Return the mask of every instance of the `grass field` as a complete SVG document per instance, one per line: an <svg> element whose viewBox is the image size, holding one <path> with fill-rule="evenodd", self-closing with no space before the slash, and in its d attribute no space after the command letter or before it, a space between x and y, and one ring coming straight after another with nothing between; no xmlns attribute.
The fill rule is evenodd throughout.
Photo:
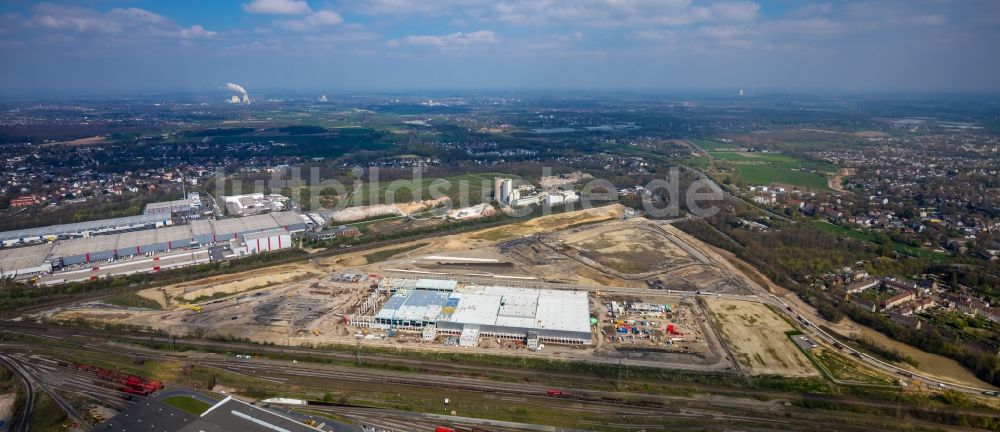
<svg viewBox="0 0 1000 432"><path fill-rule="evenodd" d="M691 157L684 160L683 163L703 172L707 172L710 165L710 159L703 157Z"/></svg>
<svg viewBox="0 0 1000 432"><path fill-rule="evenodd" d="M896 383L893 378L860 365L843 355L824 348L813 349L811 353L821 368L825 370L832 378L843 381L851 381L869 384L884 384L888 385Z"/></svg>
<svg viewBox="0 0 1000 432"><path fill-rule="evenodd" d="M60 406L47 394L43 392L36 392L35 404L34 404L29 423L29 430L36 432L49 432L64 431L62 424L67 420L67 416Z"/></svg>
<svg viewBox="0 0 1000 432"><path fill-rule="evenodd" d="M200 415L208 409L210 405L200 400L186 396L171 396L162 400L162 402L188 412L195 415Z"/></svg>
<svg viewBox="0 0 1000 432"><path fill-rule="evenodd" d="M875 235L870 232L861 231L828 223L830 222L815 220L812 225L819 229L835 235L849 237L858 240L873 243L875 239ZM931 251L917 247L897 242L893 242L893 249L898 252L908 255L919 257L930 258L938 260L951 260L950 256L939 252Z"/></svg>
<svg viewBox="0 0 1000 432"><path fill-rule="evenodd" d="M746 153L730 151L716 151L707 152L716 160L727 162L738 172L738 182L748 185L767 185L778 184L796 186L815 191L830 191L825 174L831 174L837 171L833 165L824 162L810 161L775 153ZM802 171L811 170L816 172Z"/></svg>

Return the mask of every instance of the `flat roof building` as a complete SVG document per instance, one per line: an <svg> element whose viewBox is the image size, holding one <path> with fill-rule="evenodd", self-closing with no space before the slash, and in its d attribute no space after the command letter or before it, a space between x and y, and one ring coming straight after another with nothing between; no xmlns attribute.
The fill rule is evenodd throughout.
<svg viewBox="0 0 1000 432"><path fill-rule="evenodd" d="M65 266L111 260L127 256L162 252L241 239L244 235L267 231L281 231L287 235L280 238L281 244L260 250L272 250L291 246L290 234L303 232L306 226L294 212L279 212L238 218L215 220L194 220L189 224L142 229L104 235L96 235L56 241L50 244L0 249L0 255L11 257L1 263L3 273L20 275L52 271L50 262ZM44 251L44 256L37 260L39 251Z"/></svg>
<svg viewBox="0 0 1000 432"><path fill-rule="evenodd" d="M257 253L277 250L290 248L294 246L291 239L291 234L282 228L268 230L243 234L243 246L245 253Z"/></svg>
<svg viewBox="0 0 1000 432"><path fill-rule="evenodd" d="M187 214L199 211L202 207L202 202L198 193L192 192L187 195L187 198L176 200L152 203L147 204L144 209L144 214L160 214L164 215L183 214Z"/></svg>
<svg viewBox="0 0 1000 432"><path fill-rule="evenodd" d="M55 240L59 238L85 237L94 234L101 234L164 226L170 224L170 215L150 214L141 215L57 225L0 232L0 239L6 247L22 243L40 242L44 240Z"/></svg>
<svg viewBox="0 0 1000 432"><path fill-rule="evenodd" d="M310 426L270 410L255 406L228 396L227 397L201 414L199 418L177 432L206 432L210 431L231 432L313 432L321 430Z"/></svg>
<svg viewBox="0 0 1000 432"><path fill-rule="evenodd" d="M284 211L288 209L286 203L290 199L281 195L273 194L252 193L252 194L225 196L221 197L225 207L227 214L239 216L254 215L262 213Z"/></svg>
<svg viewBox="0 0 1000 432"><path fill-rule="evenodd" d="M51 263L47 262L47 258L54 245L50 243L42 244L10 249L0 249L0 277L9 278L26 275L49 272L52 268Z"/></svg>
<svg viewBox="0 0 1000 432"><path fill-rule="evenodd" d="M122 432L145 431L168 432L314 432L324 430L305 424L302 419L314 417L306 414L290 413L288 415L240 401L229 396L213 405L198 416L168 405L154 398L144 398L136 404L128 407L119 414L96 426L94 430L98 432ZM327 429L337 432L358 429L336 421L319 419ZM300 420L292 419L292 415L299 416Z"/></svg>
<svg viewBox="0 0 1000 432"><path fill-rule="evenodd" d="M386 302L374 318L375 325L385 328L435 325L439 332L450 332L463 335L463 339L478 340L479 335L501 338L523 339L531 332L535 332L540 340L561 343L591 344L591 334L588 297L586 292L491 286L470 286L458 288L455 281L433 281L448 282L451 289L434 290L439 285L417 282L413 288L401 289Z"/></svg>

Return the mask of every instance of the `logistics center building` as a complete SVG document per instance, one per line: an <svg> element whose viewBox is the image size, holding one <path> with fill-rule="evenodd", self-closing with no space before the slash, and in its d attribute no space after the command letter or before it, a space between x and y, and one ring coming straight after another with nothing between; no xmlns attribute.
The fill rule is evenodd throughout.
<svg viewBox="0 0 1000 432"><path fill-rule="evenodd" d="M409 287L401 288L385 303L374 318L374 326L387 329L398 328L414 329L432 326L436 332L460 336L460 344L466 346L475 345L480 337L523 340L530 335L544 342L591 345L591 333L588 296L586 292L494 286L470 286L458 287L454 281L421 280Z"/></svg>
<svg viewBox="0 0 1000 432"><path fill-rule="evenodd" d="M121 232L116 234L96 235L22 247L0 249L0 268L5 276L10 277L46 272L58 267L111 260L137 255L149 254L209 245L237 240L246 243L246 236L250 237L256 247L256 233L269 232L266 238L278 239L283 243L269 247L254 248L253 252L262 252L291 246L290 234L304 232L306 226L295 212L278 212L238 218L217 220L199 219L188 224Z"/></svg>

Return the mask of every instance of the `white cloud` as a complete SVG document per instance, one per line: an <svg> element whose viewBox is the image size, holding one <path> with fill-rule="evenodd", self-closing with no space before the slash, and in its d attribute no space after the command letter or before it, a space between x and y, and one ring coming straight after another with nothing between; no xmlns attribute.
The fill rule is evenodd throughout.
<svg viewBox="0 0 1000 432"><path fill-rule="evenodd" d="M317 28L335 26L343 23L343 18L337 12L329 10L322 10L310 14L303 18L298 20L286 20L277 22L278 25L289 29L303 31Z"/></svg>
<svg viewBox="0 0 1000 432"><path fill-rule="evenodd" d="M443 35L413 35L398 39L389 40L386 45L390 47L397 47L403 45L421 46L442 47L466 47L480 45L488 45L500 43L500 41L495 32L488 30L482 30L468 33L459 32Z"/></svg>
<svg viewBox="0 0 1000 432"><path fill-rule="evenodd" d="M748 1L738 1L734 2L725 2L715 3L707 7L708 15L706 19L708 20L730 22L749 22L757 19L760 9L760 5L756 3Z"/></svg>
<svg viewBox="0 0 1000 432"><path fill-rule="evenodd" d="M107 13L110 18L119 21L125 21L135 23L157 24L157 25L170 23L169 19L161 15L152 12L137 8L132 8L122 9L113 9Z"/></svg>
<svg viewBox="0 0 1000 432"><path fill-rule="evenodd" d="M54 31L114 35L135 39L146 37L193 39L215 36L216 32L207 30L202 25L193 25L185 29L167 17L140 8L115 8L103 13L95 10L81 7L57 5L48 3L42 3L35 6L29 19L25 21L25 25Z"/></svg>
<svg viewBox="0 0 1000 432"><path fill-rule="evenodd" d="M188 28L182 28L180 31L180 37L184 39L189 39L206 38L211 37L217 35L217 32L211 31L206 30L203 26L199 25L194 25Z"/></svg>
<svg viewBox="0 0 1000 432"><path fill-rule="evenodd" d="M702 6L693 4L691 0L569 0L562 1L548 0L537 1L523 0L508 0L493 5L490 13L482 13L477 16L487 20L494 19L516 25L548 26L553 25L562 25L604 27L645 25L684 25L709 22L749 22L757 19L759 15L760 5L750 1L728 1L712 3Z"/></svg>
<svg viewBox="0 0 1000 432"><path fill-rule="evenodd" d="M384 15L400 15L416 13L436 13L452 9L477 8L490 4L490 0L461 0L457 1L453 0L366 0L358 3L356 9L363 13Z"/></svg>
<svg viewBox="0 0 1000 432"><path fill-rule="evenodd" d="M375 15L406 15L419 14L448 17L452 22L501 22L514 25L535 26L551 26L556 25L598 27L629 26L648 24L681 25L705 22L746 22L759 18L760 4L746 0L736 0L696 2L688 0L480 0L367 0L356 5L352 8L361 13Z"/></svg>
<svg viewBox="0 0 1000 432"><path fill-rule="evenodd" d="M72 6L63 6L46 3L42 3L33 8L34 15L31 20L33 24L43 28L58 30L112 32L119 30L119 26L108 17L89 9Z"/></svg>
<svg viewBox="0 0 1000 432"><path fill-rule="evenodd" d="M292 15L303 15L312 12L308 3L304 0L253 0L251 3L243 5L244 10L250 13L261 14Z"/></svg>

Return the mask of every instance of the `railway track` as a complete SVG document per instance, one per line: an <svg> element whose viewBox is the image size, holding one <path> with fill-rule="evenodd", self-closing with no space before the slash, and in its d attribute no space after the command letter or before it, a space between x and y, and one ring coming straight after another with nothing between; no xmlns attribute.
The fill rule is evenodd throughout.
<svg viewBox="0 0 1000 432"><path fill-rule="evenodd" d="M27 374L24 373L13 360L8 359L6 355L0 355L0 362L7 366L11 371L19 377L25 389L25 403L19 416L17 417L18 421L10 426L10 431L15 432L29 432L29 424L31 415L34 407L35 399L34 386Z"/></svg>
<svg viewBox="0 0 1000 432"><path fill-rule="evenodd" d="M316 379L324 379L398 385L422 388L431 388L491 394L497 398L517 396L527 400L537 399L541 403L560 403L560 410L570 412L576 411L582 414L601 414L610 416L625 415L635 418L647 418L651 420L659 420L684 418L692 420L704 419L737 421L755 423L788 423L783 420L765 419L714 412L690 408L670 407L671 399L651 397L646 399L624 398L615 393L604 391L561 392L556 396L550 395L550 387L523 383L513 384L488 382L460 377L438 377L428 376L409 378L370 374L362 372L343 372L298 365L294 366L282 365L269 362L265 364L222 362L203 362L207 365L252 377L261 378L261 371L266 371L268 378L287 383L295 376L307 382Z"/></svg>
<svg viewBox="0 0 1000 432"><path fill-rule="evenodd" d="M17 372L25 377L53 400L67 415L72 420L85 430L89 430L91 426L79 413L76 409L51 387L39 373L25 363L23 359L12 355L2 355L5 361L19 371ZM35 402L33 395L32 404Z"/></svg>
<svg viewBox="0 0 1000 432"><path fill-rule="evenodd" d="M348 388L367 388L383 392L390 387L437 388L455 390L457 400L462 392L479 393L485 399L528 401L539 407L545 407L572 415L594 414L607 418L625 415L641 425L668 424L672 420L688 424L741 425L740 430L792 429L802 417L792 420L775 417L773 409L781 406L782 398L796 398L805 396L765 390L750 390L754 396L765 397L774 402L763 404L733 388L722 400L715 396L709 397L649 395L634 394L623 398L620 393L584 390L577 394L565 394L558 397L548 396L546 386L517 383L493 382L474 378L454 377L380 370L370 370L301 363L293 364L284 360L236 360L209 355L199 359L187 359L212 367L251 377L268 379L286 386L303 386L323 388L325 382L338 383L350 382ZM845 403L875 408L898 408L898 404L889 402L846 400L842 398L809 395L812 400L841 404ZM51 368L52 359L23 355L18 359L25 363L31 363L39 375L50 374L59 370ZM985 413L978 409L921 409L946 414L966 413L981 416ZM115 351L119 354L138 354L149 358L178 359L167 355L149 355L145 352L134 352L117 344ZM696 383L681 386L701 394L706 391L722 395ZM820 413L814 415L824 418L838 414ZM67 386L71 390L86 394L85 390ZM583 426L589 429L602 429L598 427ZM389 384L384 388L373 384ZM632 397L645 399L629 401ZM487 430L506 430L494 427ZM448 424L440 421L435 424Z"/></svg>

